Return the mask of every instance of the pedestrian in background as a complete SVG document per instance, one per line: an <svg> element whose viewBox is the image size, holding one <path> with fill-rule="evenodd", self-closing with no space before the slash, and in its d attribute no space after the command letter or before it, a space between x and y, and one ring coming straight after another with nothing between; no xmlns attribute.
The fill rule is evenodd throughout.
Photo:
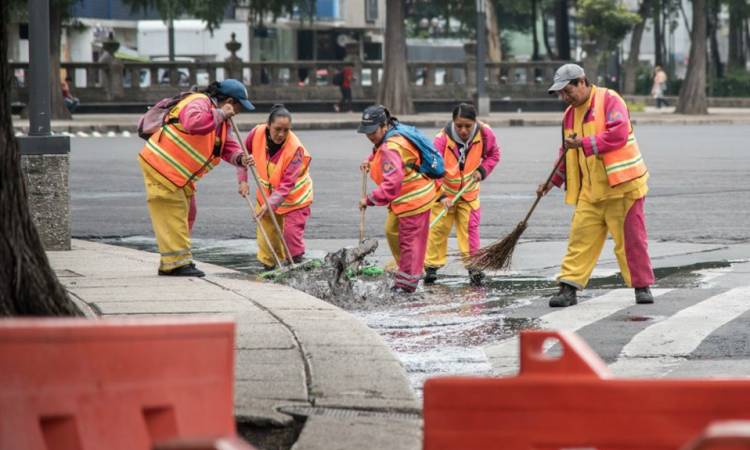
<svg viewBox="0 0 750 450"><path fill-rule="evenodd" d="M249 158L245 158L237 141L232 137L228 120L243 109L250 111L255 109L247 97L247 90L240 81L228 79L221 82L214 82L203 91L187 95L166 116L162 127L150 136L139 155L139 162L143 173L148 205L154 231L161 256L158 274L166 276L204 276L203 272L196 268L192 259L189 221L190 207L196 188L195 183L223 160L237 166L249 165Z"/></svg>
<svg viewBox="0 0 750 450"><path fill-rule="evenodd" d="M663 106L668 106L667 102L665 98L668 77L664 70L658 64L654 71L653 83L651 93L655 99L657 108L659 109Z"/></svg>
<svg viewBox="0 0 750 450"><path fill-rule="evenodd" d="M388 213L385 225L385 233L392 255L398 264L393 291L414 292L422 276L429 229L429 218L432 205L437 196L437 186L435 181L416 170L420 164L421 156L419 150L406 138L398 134L386 137L389 130L396 125L397 121L383 105L374 105L365 109L357 133L365 134L373 146L372 152L359 168L364 172L369 172L371 178L378 186L365 197L360 200L360 208L364 209L370 206L388 206Z"/></svg>
<svg viewBox="0 0 750 450"><path fill-rule="evenodd" d="M61 80L61 88L64 104L71 114L75 112L80 103L80 100L72 95L70 88L70 83L72 83L72 79L70 76L66 76L62 82Z"/></svg>
<svg viewBox="0 0 750 450"><path fill-rule="evenodd" d="M339 72L335 76L334 84L338 84L340 89L341 99L339 103L333 106L336 112L352 112L352 91L351 86L353 78L353 67L351 63L346 63L345 67Z"/></svg>
<svg viewBox="0 0 750 450"><path fill-rule="evenodd" d="M430 221L433 222L440 213L447 209L446 213L430 228L427 255L425 262L425 284L435 283L437 277L437 270L445 265L447 261L448 238L454 223L460 252L464 258L474 254L480 247L479 227L480 223L480 182L490 175L500 160L500 151L495 134L489 126L477 120L477 110L472 104L462 103L454 108L451 121L438 133L434 140L434 146L444 158L445 174L441 181L443 193L432 209ZM469 281L475 285L480 285L485 277L481 270L469 269ZM465 188L464 192L457 199L457 194Z"/></svg>
<svg viewBox="0 0 750 450"><path fill-rule="evenodd" d="M254 165L270 205L265 204L261 193L256 190L256 207L257 227L263 227L270 240L270 244L259 237L257 259L263 265L265 270L272 270L276 264L271 248L282 260L286 258L286 254L282 239L286 240L293 262L301 263L305 252L304 231L311 212L310 207L313 201L313 185L309 170L311 157L295 133L291 131L292 123L292 115L284 105L277 104L272 107L266 123L257 125L246 138L246 147L251 154L250 165ZM243 167L237 169L239 187L238 191L241 196L249 196L249 186L247 180L247 169ZM271 214L275 214L284 236L279 236L273 224ZM262 232L256 228L256 236L263 236Z"/></svg>
<svg viewBox="0 0 750 450"><path fill-rule="evenodd" d="M648 252L644 205L648 190L647 181L649 176L635 137L625 102L615 91L591 84L580 66L566 63L557 70L549 93L558 95L568 106L563 117L563 145L559 152L564 162L548 185L540 184L536 192L544 195L554 186L566 185L565 202L575 206L566 253L557 279L561 290L549 300L550 307L564 307L577 304L577 291L586 287L609 232L615 243L615 252L624 282L635 289L635 299L638 304L653 303L653 296L649 288L655 280Z"/></svg>

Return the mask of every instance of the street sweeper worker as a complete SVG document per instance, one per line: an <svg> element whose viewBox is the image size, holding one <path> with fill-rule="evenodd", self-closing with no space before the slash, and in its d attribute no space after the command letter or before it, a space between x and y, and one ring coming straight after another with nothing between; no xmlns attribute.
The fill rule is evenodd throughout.
<svg viewBox="0 0 750 450"><path fill-rule="evenodd" d="M545 194L554 186L565 184L565 203L575 206L566 254L562 262L558 280L561 290L549 300L550 307L566 307L577 303L576 292L586 287L606 239L608 233L614 238L615 251L622 277L627 285L635 288L635 301L640 304L653 303L653 296L649 289L655 280L648 252L644 207L645 197L648 191L647 181L649 176L634 135L627 108L622 98L613 90L592 85L586 77L583 68L574 64L565 64L557 70L549 93L558 95L568 106L563 117L563 145L559 152L565 160L548 184L539 186L538 193Z"/></svg>
<svg viewBox="0 0 750 450"><path fill-rule="evenodd" d="M275 214L293 261L298 264L302 261L305 251L304 231L311 213L310 206L313 201L313 184L309 171L311 157L295 133L291 131L292 123L292 114L283 104L277 104L272 107L266 123L257 125L246 138L246 147L251 154L250 164L255 166L261 183L268 199L269 206L264 201L261 192L256 190L256 206L257 228L262 226L268 236L274 251L282 260L286 258L284 243L273 225L271 214ZM265 270L273 269L276 263L269 243L262 236L261 230L257 229L256 233L258 245L257 259L263 265ZM237 169L240 196L249 196L249 190L247 169L243 167Z"/></svg>
<svg viewBox="0 0 750 450"><path fill-rule="evenodd" d="M373 105L364 110L358 132L366 135L374 146L372 152L366 161L361 164L360 169L369 172L377 187L360 200L360 208L371 206L388 206L388 213L385 225L386 238L393 256L398 264L398 270L395 275L393 291L414 292L422 276L429 229L430 210L437 197L437 186L435 181L416 170L420 164L421 153L408 139L396 133L386 139L386 133L398 122L383 105Z"/></svg>
<svg viewBox="0 0 750 450"><path fill-rule="evenodd" d="M439 201L434 204L431 213L431 223L437 219L430 229L427 254L425 262L425 284L434 283L437 278L437 270L447 263L447 244L449 235L454 223L460 252L464 258L476 252L480 245L479 227L480 221L480 182L488 177L500 160L500 150L494 133L489 126L477 120L477 112L473 104L461 103L452 111L452 120L437 135L434 140L434 145L444 158L445 168L445 175L441 180L443 192ZM472 284L480 285L485 275L481 270L469 268L469 279ZM446 209L448 211L440 218L436 218ZM463 188L463 194L457 196Z"/></svg>
<svg viewBox="0 0 750 450"><path fill-rule="evenodd" d="M237 166L249 164L249 159L243 156L239 143L231 135L228 120L243 108L249 111L255 109L248 99L246 87L238 80L229 79L209 85L204 91L191 94L182 99L168 114L163 126L149 137L139 156L139 162L143 173L149 211L161 258L158 274L168 276L204 276L203 272L196 268L192 260L189 221L190 204L195 192L197 181L223 160Z"/></svg>

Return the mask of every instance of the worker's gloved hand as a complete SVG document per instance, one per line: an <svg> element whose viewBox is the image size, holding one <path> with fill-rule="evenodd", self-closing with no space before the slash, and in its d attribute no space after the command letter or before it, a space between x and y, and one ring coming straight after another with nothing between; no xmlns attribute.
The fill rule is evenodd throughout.
<svg viewBox="0 0 750 450"><path fill-rule="evenodd" d="M241 160L242 165L246 167L251 166L255 166L255 162L253 156L249 154L243 154Z"/></svg>
<svg viewBox="0 0 750 450"><path fill-rule="evenodd" d="M249 193L249 184L245 181L241 181L239 184L238 188L238 192L241 196L246 197Z"/></svg>
<svg viewBox="0 0 750 450"><path fill-rule="evenodd" d="M540 183L536 191L536 192L538 196L543 196L547 194L552 188L554 186L552 182L550 182L545 185L545 183Z"/></svg>

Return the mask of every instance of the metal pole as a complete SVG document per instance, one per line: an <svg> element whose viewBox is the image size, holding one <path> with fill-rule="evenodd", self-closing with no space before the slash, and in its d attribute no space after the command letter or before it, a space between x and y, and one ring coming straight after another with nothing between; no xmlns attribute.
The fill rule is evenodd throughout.
<svg viewBox="0 0 750 450"><path fill-rule="evenodd" d="M30 92L28 105L30 123L29 136L50 136L50 116L51 106L50 69L49 53L50 45L50 25L49 0L28 0L29 20L29 67L30 75L28 92ZM59 89L58 85L51 87Z"/></svg>
<svg viewBox="0 0 750 450"><path fill-rule="evenodd" d="M485 7L484 0L476 0L477 22L476 49L477 53L476 58L476 79L477 93L476 106L480 115L487 115L490 111L490 103L486 93L485 80L486 44L486 36Z"/></svg>

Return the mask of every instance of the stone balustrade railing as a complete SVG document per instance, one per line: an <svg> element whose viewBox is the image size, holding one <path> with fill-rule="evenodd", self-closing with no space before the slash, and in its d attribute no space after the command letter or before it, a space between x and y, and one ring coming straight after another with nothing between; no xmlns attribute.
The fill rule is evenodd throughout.
<svg viewBox="0 0 750 450"><path fill-rule="evenodd" d="M60 65L73 80L70 84L73 94L85 102L152 102L193 85L204 86L215 80L230 78L242 78L249 87L251 98L270 101L331 100L339 98L338 88L332 82L335 73L345 67L345 62L339 61L241 62L130 62L113 60L95 63L64 62ZM469 99L475 88L475 59L468 57L466 62L412 61L407 64L414 99ZM563 62L555 61L515 62L486 63L487 89L491 97L539 97L551 82L554 71ZM353 86L355 98L375 99L382 72L382 62L353 62L354 79ZM25 84L28 63L10 63L15 78L12 97L14 101L24 102L28 95Z"/></svg>

